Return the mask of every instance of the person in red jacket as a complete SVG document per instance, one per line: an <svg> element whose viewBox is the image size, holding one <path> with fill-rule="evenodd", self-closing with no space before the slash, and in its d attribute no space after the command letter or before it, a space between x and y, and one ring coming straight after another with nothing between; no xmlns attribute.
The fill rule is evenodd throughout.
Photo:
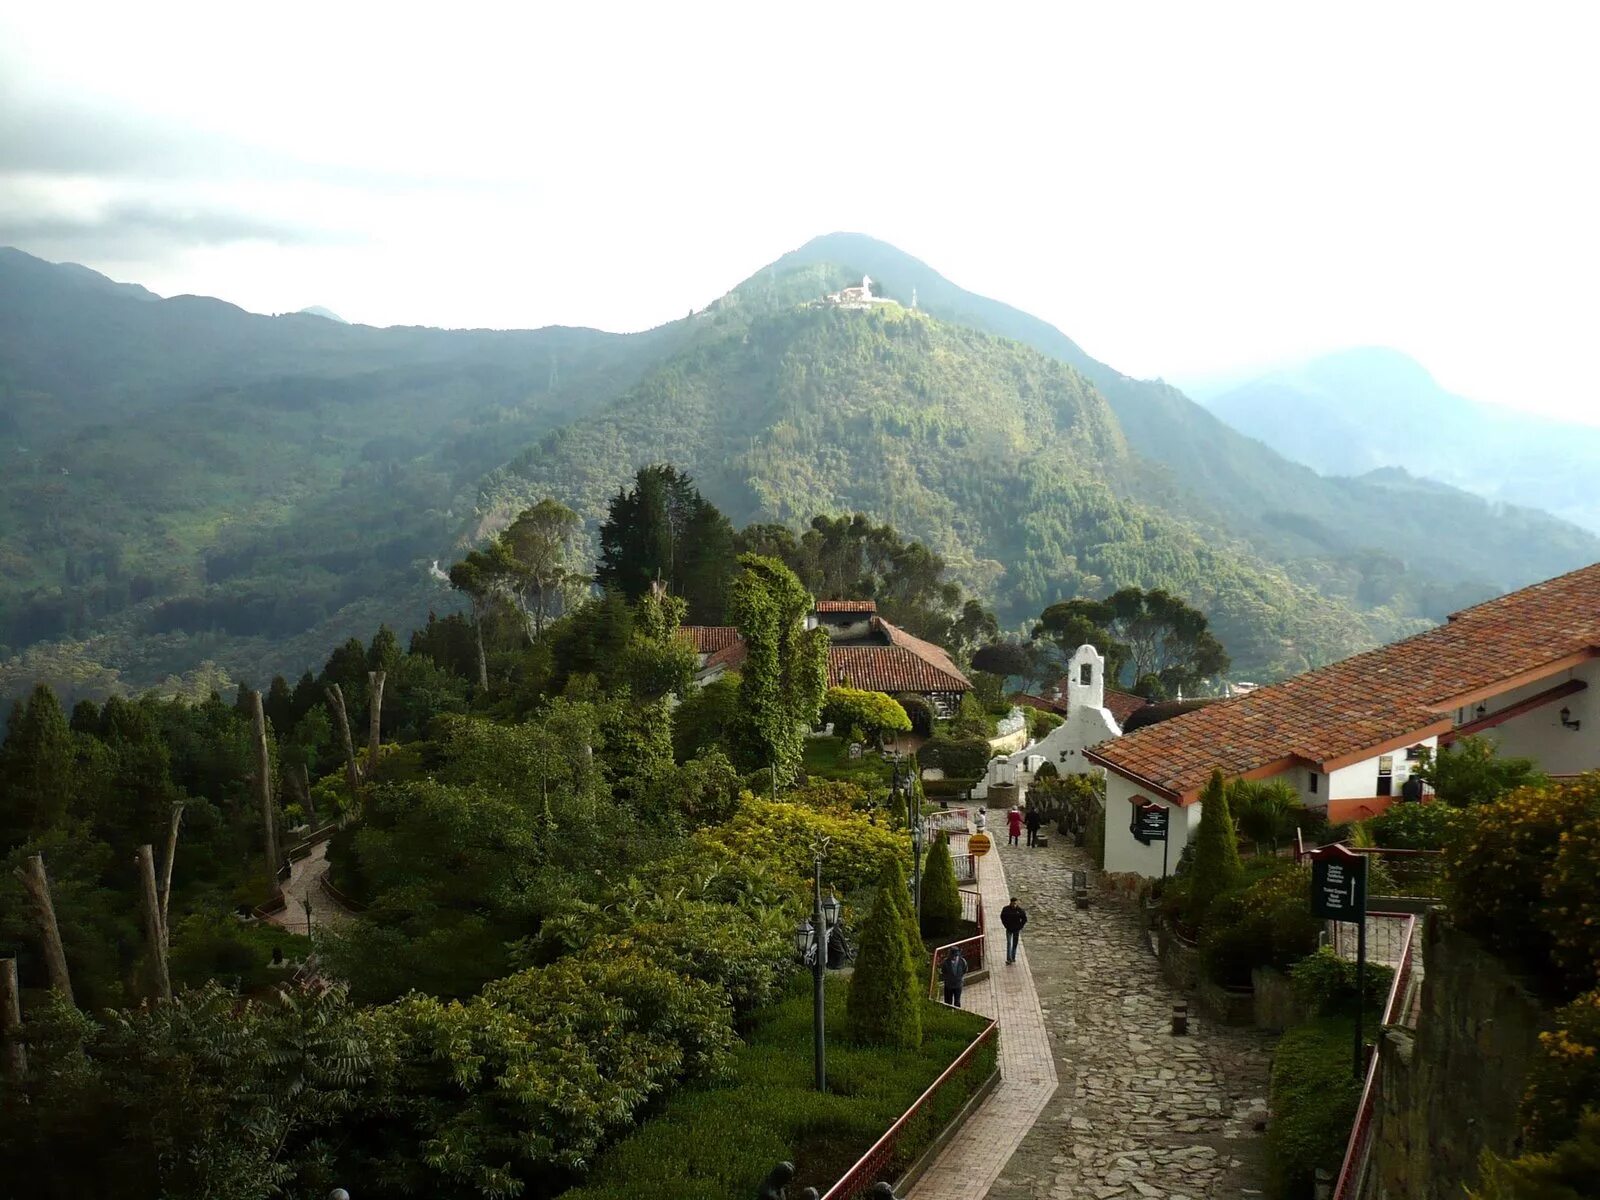
<svg viewBox="0 0 1600 1200"><path fill-rule="evenodd" d="M1023 818L1019 809L1014 807L1007 814L1008 835L1008 845L1018 845L1023 826Z"/></svg>

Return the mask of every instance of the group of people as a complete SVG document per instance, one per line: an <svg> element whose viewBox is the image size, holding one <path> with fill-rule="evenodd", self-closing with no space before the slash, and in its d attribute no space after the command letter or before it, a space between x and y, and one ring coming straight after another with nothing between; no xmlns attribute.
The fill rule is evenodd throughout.
<svg viewBox="0 0 1600 1200"><path fill-rule="evenodd" d="M1007 814L1008 844L1016 846L1025 827L1027 834L1027 845L1032 848L1038 844L1038 835L1043 823L1042 815L1037 809L1025 807L1012 807Z"/></svg>
<svg viewBox="0 0 1600 1200"><path fill-rule="evenodd" d="M941 964L940 969L944 1003L958 1008L962 1006L961 999L965 976L970 967L959 944L953 946ZM1006 935L1006 963L1010 965L1016 962L1022 930L1029 917L1014 895L1000 913L1000 919Z"/></svg>

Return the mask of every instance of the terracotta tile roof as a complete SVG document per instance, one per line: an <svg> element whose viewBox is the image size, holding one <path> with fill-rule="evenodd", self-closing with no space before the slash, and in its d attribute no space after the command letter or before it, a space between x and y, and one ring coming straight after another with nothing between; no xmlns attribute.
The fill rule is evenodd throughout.
<svg viewBox="0 0 1600 1200"><path fill-rule="evenodd" d="M815 602L814 611L818 613L876 613L876 604L874 600L861 600L837 599L835 600L819 600Z"/></svg>
<svg viewBox="0 0 1600 1200"><path fill-rule="evenodd" d="M1149 702L1145 698L1115 689L1106 689L1104 695L1104 707L1110 711L1118 726L1122 727L1133 713L1147 706Z"/></svg>
<svg viewBox="0 0 1600 1200"><path fill-rule="evenodd" d="M1598 563L1453 614L1445 624L1422 634L1214 704L1103 744L1086 753L1092 759L1170 797L1191 803L1215 766L1230 776L1274 773L1302 762L1325 772L1451 729L1455 710L1600 656L1600 567Z"/></svg>
<svg viewBox="0 0 1600 1200"><path fill-rule="evenodd" d="M708 670L719 666L731 670L738 670L748 656L747 645L738 637L733 641L708 656L701 670Z"/></svg>
<svg viewBox="0 0 1600 1200"><path fill-rule="evenodd" d="M1015 704L1061 715L1065 715L1067 708L1064 700L1060 701L1028 693L1018 693L1010 697Z"/></svg>
<svg viewBox="0 0 1600 1200"><path fill-rule="evenodd" d="M873 617L874 632L883 637L888 644L850 643L830 645L828 660L828 685L837 687L846 680L852 687L888 693L966 692L972 686L942 648L908 634L883 620ZM735 671L748 656L745 645L733 627L680 627L680 634L702 645L701 637L722 642L707 658L701 671L721 666Z"/></svg>
<svg viewBox="0 0 1600 1200"><path fill-rule="evenodd" d="M738 628L731 626L707 626L685 625L679 627L678 636L692 643L697 653L704 654L712 654L723 649L739 639Z"/></svg>

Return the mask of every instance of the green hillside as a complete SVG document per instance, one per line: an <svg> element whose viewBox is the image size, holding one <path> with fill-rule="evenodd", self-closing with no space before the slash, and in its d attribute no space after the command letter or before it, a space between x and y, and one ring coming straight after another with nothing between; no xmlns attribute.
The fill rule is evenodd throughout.
<svg viewBox="0 0 1600 1200"><path fill-rule="evenodd" d="M483 507L506 507L552 493L593 521L641 461L670 461L690 470L704 492L736 521L799 522L818 512L868 511L931 545L950 561L968 586L993 600L1006 621L1025 622L1053 600L1126 584L1173 586L1206 607L1242 670L1273 674L1349 652L1406 623L1385 612L1374 627L1346 604L1324 600L1216 529L1186 523L1137 499L1147 470L1129 450L1112 409L1082 374L1025 346L893 305L859 312L804 304L850 275L845 269L812 267L759 277L699 318L693 347L659 365L607 411L552 433L485 483Z"/></svg>
<svg viewBox="0 0 1600 1200"><path fill-rule="evenodd" d="M1412 461L1410 456L1375 460L1350 472L1363 478L1327 478L1283 456L1287 444L1246 423L1247 437L1163 381L1136 380L1094 359L1053 326L1008 305L961 289L918 260L878 240L858 234L833 234L818 238L779 260L779 267L843 261L883 282L889 293L905 300L915 288L919 307L942 318L1014 338L1079 369L1109 402L1134 453L1166 469L1165 488L1181 496L1181 506L1241 535L1262 555L1284 564L1295 578L1366 608L1377 601L1418 611L1433 619L1497 591L1518 587L1600 559L1600 538L1536 509L1498 503L1450 488L1421 488L1393 477L1366 477L1371 466ZM1359 419L1371 433L1399 429L1393 443L1431 463L1459 441L1449 423L1428 424L1433 408L1416 416L1421 428L1411 430L1409 400L1392 395L1382 407L1388 415L1365 411ZM1277 428L1294 427L1300 418L1294 406L1275 409ZM1560 500L1575 517L1584 511L1563 483ZM1420 472L1468 487L1468 480L1437 468ZM1524 491L1500 497L1531 503L1539 493Z"/></svg>

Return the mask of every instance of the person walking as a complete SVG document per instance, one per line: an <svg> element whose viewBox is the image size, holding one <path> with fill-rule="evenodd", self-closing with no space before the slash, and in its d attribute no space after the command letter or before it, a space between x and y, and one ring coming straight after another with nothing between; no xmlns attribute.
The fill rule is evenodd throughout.
<svg viewBox="0 0 1600 1200"><path fill-rule="evenodd" d="M1008 845L1017 845L1022 831L1023 823L1022 814L1018 808L1013 807L1007 814L1008 840Z"/></svg>
<svg viewBox="0 0 1600 1200"><path fill-rule="evenodd" d="M958 1008L962 1007L961 999L965 975L968 969L968 964L958 944L950 952L941 965L940 974L943 987L943 1000L945 1004Z"/></svg>
<svg viewBox="0 0 1600 1200"><path fill-rule="evenodd" d="M1015 963L1019 947L1020 934L1028 919L1026 912L1020 905L1017 897L1012 897L1009 904L1001 909L1000 920L1006 932L1006 963L1011 964Z"/></svg>
<svg viewBox="0 0 1600 1200"><path fill-rule="evenodd" d="M1038 834L1043 822L1043 817L1036 806L1028 806L1025 817L1025 824L1027 831L1027 845L1034 848L1038 842Z"/></svg>

